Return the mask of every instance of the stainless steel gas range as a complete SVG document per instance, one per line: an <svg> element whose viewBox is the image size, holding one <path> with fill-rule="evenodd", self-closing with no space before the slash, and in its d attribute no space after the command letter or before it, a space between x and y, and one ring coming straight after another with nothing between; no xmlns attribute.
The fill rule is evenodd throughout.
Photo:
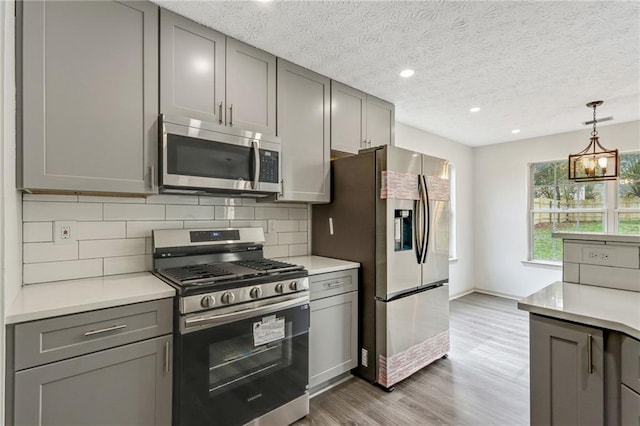
<svg viewBox="0 0 640 426"><path fill-rule="evenodd" d="M201 425L288 424L308 414L308 359L309 291L308 274L304 267L263 258L264 235L262 228L204 229L153 230L153 251L154 273L176 288L175 321L173 423L182 426Z"/></svg>

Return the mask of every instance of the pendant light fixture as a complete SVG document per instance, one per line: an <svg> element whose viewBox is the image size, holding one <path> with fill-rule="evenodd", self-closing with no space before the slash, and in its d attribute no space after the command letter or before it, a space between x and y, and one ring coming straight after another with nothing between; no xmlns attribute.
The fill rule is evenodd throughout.
<svg viewBox="0 0 640 426"><path fill-rule="evenodd" d="M568 160L569 179L577 182L588 181L613 180L618 178L619 174L619 159L618 150L608 150L600 144L596 125L597 121L596 116L596 108L602 105L604 101L593 101L585 105L593 110L593 129L591 133L590 143L586 148L577 154L573 154L569 155Z"/></svg>

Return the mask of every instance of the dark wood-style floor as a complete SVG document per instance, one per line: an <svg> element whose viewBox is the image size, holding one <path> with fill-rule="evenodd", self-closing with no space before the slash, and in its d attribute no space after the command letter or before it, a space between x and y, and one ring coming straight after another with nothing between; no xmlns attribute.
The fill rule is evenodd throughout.
<svg viewBox="0 0 640 426"><path fill-rule="evenodd" d="M528 314L517 309L515 301L477 293L473 293L451 301L451 351L448 358L439 360L397 385L393 392L388 393L359 378L354 378L311 399L309 415L295 425L499 425L512 426L529 424Z"/></svg>

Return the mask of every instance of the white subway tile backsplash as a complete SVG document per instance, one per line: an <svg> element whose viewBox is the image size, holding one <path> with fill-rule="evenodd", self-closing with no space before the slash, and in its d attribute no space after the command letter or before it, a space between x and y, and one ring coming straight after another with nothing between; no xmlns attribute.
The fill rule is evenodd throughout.
<svg viewBox="0 0 640 426"><path fill-rule="evenodd" d="M49 221L62 220L75 221L102 220L102 204L96 203L57 202L45 202L27 201L23 203L23 221L27 222L36 221Z"/></svg>
<svg viewBox="0 0 640 426"><path fill-rule="evenodd" d="M289 257L288 245L277 245L275 246L266 246L263 248L264 256L268 258Z"/></svg>
<svg viewBox="0 0 640 426"><path fill-rule="evenodd" d="M289 208L288 210L289 214L289 219L294 220L304 220L308 219L308 209L293 208Z"/></svg>
<svg viewBox="0 0 640 426"><path fill-rule="evenodd" d="M290 220L268 220L268 228L269 232L294 232L299 230L298 221Z"/></svg>
<svg viewBox="0 0 640 426"><path fill-rule="evenodd" d="M283 233L279 233L279 244L301 244L307 242L307 232L285 232Z"/></svg>
<svg viewBox="0 0 640 426"><path fill-rule="evenodd" d="M36 242L49 242L53 241L53 222L23 222L23 243Z"/></svg>
<svg viewBox="0 0 640 426"><path fill-rule="evenodd" d="M129 273L148 271L152 269L152 255L143 255L128 256L105 258L104 261L104 275L111 275Z"/></svg>
<svg viewBox="0 0 640 426"><path fill-rule="evenodd" d="M222 228L226 228L230 227L229 221L225 220L215 220L211 221L205 220L200 221L184 221L184 229L205 229Z"/></svg>
<svg viewBox="0 0 640 426"><path fill-rule="evenodd" d="M92 221L90 222L77 222L77 231L76 235L78 240L94 240L105 239L126 238L126 222L98 222Z"/></svg>
<svg viewBox="0 0 640 426"><path fill-rule="evenodd" d="M56 244L52 242L46 242L44 243L27 243L23 244L23 262L27 263L50 262L68 260L78 259L78 244L74 242L69 244Z"/></svg>
<svg viewBox="0 0 640 426"><path fill-rule="evenodd" d="M308 255L308 245L306 244L296 244L294 245L289 245L289 256L303 256Z"/></svg>
<svg viewBox="0 0 640 426"><path fill-rule="evenodd" d="M79 255L80 259L95 258L114 257L126 255L136 255L145 254L145 238L137 238L133 239L121 239L99 240L79 241Z"/></svg>
<svg viewBox="0 0 640 426"><path fill-rule="evenodd" d="M214 219L215 213L214 207L210 206L198 206L176 205L166 205L166 219L169 220L198 220L196 219L209 220Z"/></svg>
<svg viewBox="0 0 640 426"><path fill-rule="evenodd" d="M183 221L128 221L126 224L126 237L129 238L152 237L152 230L157 229L179 229L183 228Z"/></svg>
<svg viewBox="0 0 640 426"><path fill-rule="evenodd" d="M79 202L88 202L111 203L115 203L138 204L145 204L145 198L139 197L120 197L98 196L87 196L81 195L77 198Z"/></svg>
<svg viewBox="0 0 640 426"><path fill-rule="evenodd" d="M184 205L197 205L199 202L199 196L168 195L162 195L157 195L149 196L146 200L147 204L161 204Z"/></svg>
<svg viewBox="0 0 640 426"><path fill-rule="evenodd" d="M289 203L263 203L254 199L243 199L239 198L171 195L165 194L142 198L89 196L43 195L24 194L23 198L24 284L144 271L152 269L152 244L151 233L152 229L263 227L265 234L264 256L272 258L308 254L308 205ZM53 222L57 220L76 221L78 242L71 244L53 244Z"/></svg>
<svg viewBox="0 0 640 426"><path fill-rule="evenodd" d="M79 260L55 262L36 263L23 265L23 283L30 284L54 281L102 276L103 274L103 259L90 259L86 260Z"/></svg>
<svg viewBox="0 0 640 426"><path fill-rule="evenodd" d="M104 204L104 220L108 221L111 220L165 220L165 205L133 204L114 204Z"/></svg>
<svg viewBox="0 0 640 426"><path fill-rule="evenodd" d="M255 206L255 219L289 219L288 211L286 208Z"/></svg>
<svg viewBox="0 0 640 426"><path fill-rule="evenodd" d="M217 220L224 219L234 220L241 219L254 219L254 213L255 211L253 207L247 207L225 206L215 206L215 217Z"/></svg>

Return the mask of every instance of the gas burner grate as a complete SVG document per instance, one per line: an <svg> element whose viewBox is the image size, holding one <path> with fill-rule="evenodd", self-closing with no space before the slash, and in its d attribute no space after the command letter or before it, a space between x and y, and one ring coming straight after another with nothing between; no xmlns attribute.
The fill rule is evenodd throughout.
<svg viewBox="0 0 640 426"><path fill-rule="evenodd" d="M262 271L284 271L302 269L304 268L301 266L269 259L253 259L255 260L234 261L233 264L257 270Z"/></svg>
<svg viewBox="0 0 640 426"><path fill-rule="evenodd" d="M208 264L201 264L161 270L160 273L180 283L186 283L203 280L211 280L229 278L234 278L236 275L220 267Z"/></svg>

